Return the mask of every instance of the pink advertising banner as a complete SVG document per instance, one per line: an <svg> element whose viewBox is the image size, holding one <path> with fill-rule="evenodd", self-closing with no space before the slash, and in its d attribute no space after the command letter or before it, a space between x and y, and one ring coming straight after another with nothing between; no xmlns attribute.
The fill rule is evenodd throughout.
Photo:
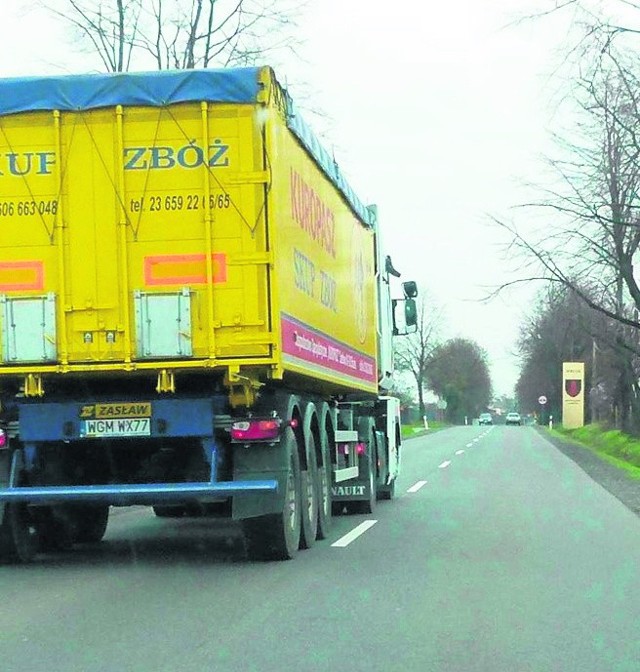
<svg viewBox="0 0 640 672"><path fill-rule="evenodd" d="M284 314L281 314L281 324L283 343L283 353L312 364L323 367L329 371L375 384L377 380L376 366L374 358L364 354Z"/></svg>

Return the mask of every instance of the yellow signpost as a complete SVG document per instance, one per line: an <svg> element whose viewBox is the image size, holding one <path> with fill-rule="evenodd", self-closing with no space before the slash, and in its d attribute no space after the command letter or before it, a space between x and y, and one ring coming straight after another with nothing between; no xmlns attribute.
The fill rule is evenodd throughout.
<svg viewBox="0 0 640 672"><path fill-rule="evenodd" d="M584 362L563 362L563 427L571 429L584 426Z"/></svg>

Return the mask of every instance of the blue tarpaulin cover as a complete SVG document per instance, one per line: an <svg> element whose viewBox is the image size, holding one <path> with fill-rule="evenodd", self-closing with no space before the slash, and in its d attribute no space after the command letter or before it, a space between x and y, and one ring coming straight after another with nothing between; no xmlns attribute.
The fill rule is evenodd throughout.
<svg viewBox="0 0 640 672"><path fill-rule="evenodd" d="M247 68L165 71L138 73L118 73L12 78L0 79L0 116L32 111L58 110L63 111L77 111L116 106L165 106L178 103L204 101L216 103L253 104L260 90L259 75L261 68ZM337 187L360 218L369 225L374 225L373 215L361 202L341 174L337 165L296 110L291 98L287 95L287 125L331 181Z"/></svg>
<svg viewBox="0 0 640 672"><path fill-rule="evenodd" d="M49 110L76 111L121 105L160 106L193 101L203 101L233 103L254 103L259 89L258 80L259 68L240 68L224 70L193 70L75 75L0 79L0 114Z"/></svg>

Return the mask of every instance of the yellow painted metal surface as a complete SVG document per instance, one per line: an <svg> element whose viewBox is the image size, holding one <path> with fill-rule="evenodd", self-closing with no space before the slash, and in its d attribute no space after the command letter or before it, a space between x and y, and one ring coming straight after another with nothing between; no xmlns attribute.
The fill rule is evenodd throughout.
<svg viewBox="0 0 640 672"><path fill-rule="evenodd" d="M281 330L283 359L286 368L301 372L310 370L328 380L367 390L377 390L376 351L376 315L374 251L374 233L360 222L339 192L282 124L274 124L272 128L273 176L271 211L279 214L273 231L277 252L274 256Z"/></svg>
<svg viewBox="0 0 640 672"><path fill-rule="evenodd" d="M289 131L277 104L277 85L269 80L264 98L272 102L247 105L184 103L163 108L124 107L72 112L23 113L0 118L0 145L3 153L12 156L14 170L0 178L0 297L17 315L24 305L17 300L50 297L55 306L55 325L42 338L53 342L54 357L21 355L20 343L4 343L0 374L49 373L77 370L102 372L137 369L172 370L197 367L222 367L238 372L250 366L251 378L281 377L287 370L349 387L375 390L375 306L373 237ZM0 311L5 341L9 311Z"/></svg>

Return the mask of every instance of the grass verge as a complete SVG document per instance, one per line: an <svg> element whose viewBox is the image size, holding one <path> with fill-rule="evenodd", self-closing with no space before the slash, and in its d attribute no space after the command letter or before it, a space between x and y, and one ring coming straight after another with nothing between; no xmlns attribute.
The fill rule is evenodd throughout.
<svg viewBox="0 0 640 672"><path fill-rule="evenodd" d="M562 439L570 441L590 450L607 462L623 470L634 479L640 480L640 440L617 430L608 429L597 424L590 424L578 429L566 429L561 427L551 430L547 430L550 434Z"/></svg>
<svg viewBox="0 0 640 672"><path fill-rule="evenodd" d="M448 426L445 422L432 421L428 421L428 429L425 429L424 425L422 422L414 424L402 424L402 438L406 439L421 435L433 433L435 431L446 428Z"/></svg>

